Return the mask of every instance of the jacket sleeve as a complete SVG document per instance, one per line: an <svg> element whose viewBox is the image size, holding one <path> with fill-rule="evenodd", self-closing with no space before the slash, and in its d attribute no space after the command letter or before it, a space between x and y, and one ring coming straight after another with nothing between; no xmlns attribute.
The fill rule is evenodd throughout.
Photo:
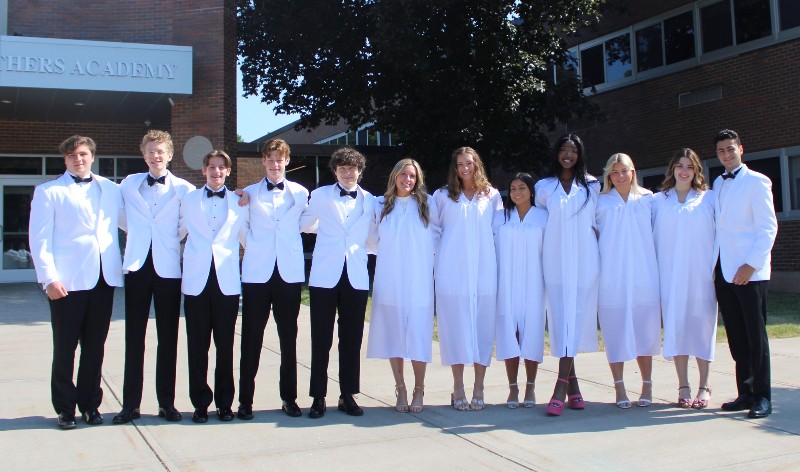
<svg viewBox="0 0 800 472"><path fill-rule="evenodd" d="M60 279L55 264L53 252L53 235L55 216L52 200L45 189L37 187L34 192L29 223L29 244L34 262L38 282L42 284L45 288L53 282Z"/></svg>
<svg viewBox="0 0 800 472"><path fill-rule="evenodd" d="M771 182L768 178L759 176L758 181L754 185L749 199L756 233L754 241L745 259L745 263L758 270L762 269L769 263L770 255L777 233L778 226L774 208Z"/></svg>

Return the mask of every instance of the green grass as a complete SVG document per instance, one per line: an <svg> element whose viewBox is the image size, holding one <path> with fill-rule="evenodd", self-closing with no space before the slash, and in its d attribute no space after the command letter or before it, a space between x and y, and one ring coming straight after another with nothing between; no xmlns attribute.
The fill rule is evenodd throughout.
<svg viewBox="0 0 800 472"><path fill-rule="evenodd" d="M796 337L800 337L800 294L776 292L770 292L768 299L767 332L769 337L773 339ZM727 342L726 332L720 315L718 321L717 342ZM308 286L304 283L301 295L301 303L309 306L309 297ZM366 311L366 321L370 320L371 306L371 290ZM598 328L598 340L600 351L605 350L600 330ZM438 331L436 319L434 317L434 341L438 341ZM549 354L549 339L545 337L545 351Z"/></svg>

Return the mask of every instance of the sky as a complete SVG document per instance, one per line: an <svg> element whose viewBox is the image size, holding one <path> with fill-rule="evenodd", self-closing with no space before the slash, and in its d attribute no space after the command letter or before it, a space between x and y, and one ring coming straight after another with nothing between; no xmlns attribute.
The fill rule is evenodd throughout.
<svg viewBox="0 0 800 472"><path fill-rule="evenodd" d="M299 115L276 115L273 109L275 104L268 104L262 103L260 97L256 96L251 96L247 98L243 98L242 76L241 72L237 66L237 133L242 137L245 142L249 142L290 123L299 118Z"/></svg>

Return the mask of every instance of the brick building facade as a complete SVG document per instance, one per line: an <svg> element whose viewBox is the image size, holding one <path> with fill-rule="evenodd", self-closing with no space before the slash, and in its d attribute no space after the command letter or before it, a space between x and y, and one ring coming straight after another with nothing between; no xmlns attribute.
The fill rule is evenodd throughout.
<svg viewBox="0 0 800 472"><path fill-rule="evenodd" d="M594 79L595 88L586 91L601 112L601 117L563 125L553 137L568 131L580 135L587 147L590 172L602 176L602 166L613 153L624 152L632 157L645 184L651 189L661 183L667 162L678 148L693 148L703 160L711 181L722 171L715 155L712 139L718 130L728 128L736 130L742 138L745 164L771 177L780 230L772 254L773 290L800 291L800 150L797 115L800 105L796 82L800 71L800 5L784 0L706 0L695 2L683 0L622 2L623 9L607 13L595 31L570 39L577 72L581 77Z"/></svg>

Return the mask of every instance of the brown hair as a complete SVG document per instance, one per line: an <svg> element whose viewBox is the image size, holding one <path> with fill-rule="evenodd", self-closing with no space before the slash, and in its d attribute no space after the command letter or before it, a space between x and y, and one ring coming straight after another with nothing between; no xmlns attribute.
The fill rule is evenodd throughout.
<svg viewBox="0 0 800 472"><path fill-rule="evenodd" d="M452 152L450 167L448 173L448 181L447 185L448 193L448 197L453 201L457 202L462 191L462 186L460 178L457 171L457 157L462 154L466 154L471 155L475 164L474 179L475 188L477 194L489 195L489 190L491 186L486 175L485 168L481 159L476 150L470 147L461 147Z"/></svg>
<svg viewBox="0 0 800 472"><path fill-rule="evenodd" d="M225 167L228 169L232 169L232 160L226 152L222 150L213 150L207 154L203 159L203 167L208 167L210 159L214 157L220 157L224 159L225 163Z"/></svg>
<svg viewBox="0 0 800 472"><path fill-rule="evenodd" d="M64 157L73 151L79 146L84 145L89 149L93 157L95 156L96 148L96 143L92 138L78 135L73 135L62 142L59 147L59 150Z"/></svg>
<svg viewBox="0 0 800 472"><path fill-rule="evenodd" d="M398 161L390 173L388 180L387 189L384 195L384 205L380 217L380 222L387 215L393 211L395 204L397 195L396 184L396 179L403 168L409 165L413 166L417 174L414 188L412 190L411 195L415 197L417 201L419 217L427 229L429 222L429 207L427 199L427 190L424 181L424 177L420 166L418 162L410 158L405 158Z"/></svg>
<svg viewBox="0 0 800 472"><path fill-rule="evenodd" d="M278 138L274 138L264 143L263 147L261 152L262 158L266 158L270 152L274 151L278 151L280 156L287 158L291 157L290 156L290 148L286 141Z"/></svg>
<svg viewBox="0 0 800 472"><path fill-rule="evenodd" d="M695 175L691 183L691 187L698 192L707 190L708 186L705 182L705 176L703 173L703 165L698 155L691 148L682 148L675 152L668 165L665 174L665 178L660 187L660 190L666 192L675 187L676 183L674 176L674 169L679 163L681 158L688 158L694 167Z"/></svg>
<svg viewBox="0 0 800 472"><path fill-rule="evenodd" d="M358 180L360 181L363 175L362 174L366 164L366 160L365 156L355 149L351 147L342 147L337 149L332 153L329 165L330 170L335 174L337 167L342 166L352 166L357 168L359 172Z"/></svg>
<svg viewBox="0 0 800 472"><path fill-rule="evenodd" d="M168 151L171 156L174 155L174 148L171 136L168 132L160 130L148 130L142 139L140 145L140 151L144 154L146 146L149 142L157 142L166 145Z"/></svg>

